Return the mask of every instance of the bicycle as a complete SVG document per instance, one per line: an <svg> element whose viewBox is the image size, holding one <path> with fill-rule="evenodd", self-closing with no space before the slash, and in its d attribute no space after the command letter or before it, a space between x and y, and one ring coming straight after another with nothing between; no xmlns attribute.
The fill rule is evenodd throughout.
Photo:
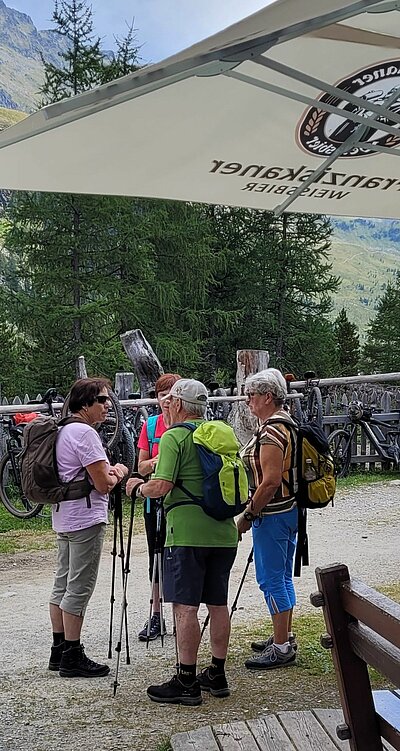
<svg viewBox="0 0 400 751"><path fill-rule="evenodd" d="M0 498L4 506L13 516L23 519L29 519L37 516L43 510L43 505L33 503L27 499L22 490L20 459L23 448L23 435L24 423L17 425L11 416L8 420L3 420L6 424L8 435L6 439L6 450L0 461ZM58 397L56 389L50 388L44 395L40 402L34 400L28 403L36 404L38 403L47 404L51 415L55 415L53 403Z"/></svg>
<svg viewBox="0 0 400 751"><path fill-rule="evenodd" d="M207 420L218 420L227 421L230 412L232 407L232 403L222 401L220 402L214 402L207 407ZM209 395L215 397L219 396L226 397L227 393L226 389L219 387L219 384L215 382L211 382L208 386Z"/></svg>
<svg viewBox="0 0 400 751"><path fill-rule="evenodd" d="M364 407L361 402L353 401L348 406L348 414L351 422L346 427L333 431L328 437L328 441L335 465L338 477L346 477L350 470L353 441L357 441L358 426L365 433L370 442L370 445L374 447L383 464L393 464L398 470L400 463L400 427L396 429L389 429L386 423L373 416L371 407Z"/></svg>
<svg viewBox="0 0 400 751"><path fill-rule="evenodd" d="M134 454L133 469L137 470L138 450L137 445L143 425L149 417L160 414L159 413L158 405L151 404L146 406L136 406L126 407L123 414L124 422L124 437L126 432L126 440L128 440L128 435L133 448ZM141 397L140 393L130 393L127 399L140 399ZM149 397L151 398L155 398L155 392L150 392Z"/></svg>
<svg viewBox="0 0 400 751"><path fill-rule="evenodd" d="M306 423L315 423L322 428L323 420L323 406L322 395L319 386L319 379L316 379L316 375L314 371L305 371L304 376L305 384L302 397L292 399L291 410L292 415L299 424ZM296 379L292 374L286 374L285 378L288 388L288 392L294 395L298 392L290 388L290 384Z"/></svg>

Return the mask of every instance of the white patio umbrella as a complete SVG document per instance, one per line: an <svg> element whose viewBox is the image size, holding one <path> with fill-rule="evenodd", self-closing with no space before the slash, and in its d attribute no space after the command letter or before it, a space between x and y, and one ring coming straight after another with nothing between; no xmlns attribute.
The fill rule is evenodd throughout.
<svg viewBox="0 0 400 751"><path fill-rule="evenodd" d="M173 57L100 88L45 108L0 134L0 187L11 189L138 196L204 202L256 208L360 216L400 218L400 56L400 0L278 0L257 13Z"/></svg>

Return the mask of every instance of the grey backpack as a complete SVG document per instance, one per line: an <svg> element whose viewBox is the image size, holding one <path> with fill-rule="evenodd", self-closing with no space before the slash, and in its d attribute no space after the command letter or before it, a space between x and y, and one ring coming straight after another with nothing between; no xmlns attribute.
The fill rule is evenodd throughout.
<svg viewBox="0 0 400 751"><path fill-rule="evenodd" d="M84 479L74 480L64 484L59 477L56 456L56 443L59 431L64 426L72 423L81 421L73 417L69 417L58 420L54 417L40 416L26 425L23 432L24 446L21 456L21 476L23 493L29 501L39 504L57 504L66 500L75 500L86 497L88 507L90 507L90 492L93 488L93 484L89 480L87 473ZM81 474L82 470L77 473Z"/></svg>

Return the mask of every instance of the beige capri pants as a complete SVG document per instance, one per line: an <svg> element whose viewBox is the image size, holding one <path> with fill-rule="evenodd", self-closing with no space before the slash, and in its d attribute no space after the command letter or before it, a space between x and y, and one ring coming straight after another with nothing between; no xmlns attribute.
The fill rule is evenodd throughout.
<svg viewBox="0 0 400 751"><path fill-rule="evenodd" d="M59 606L61 610L77 616L84 616L87 605L93 592L97 579L106 527L104 522L85 529L71 532L62 532L57 534L58 553L57 558L57 566L54 584L49 603Z"/></svg>

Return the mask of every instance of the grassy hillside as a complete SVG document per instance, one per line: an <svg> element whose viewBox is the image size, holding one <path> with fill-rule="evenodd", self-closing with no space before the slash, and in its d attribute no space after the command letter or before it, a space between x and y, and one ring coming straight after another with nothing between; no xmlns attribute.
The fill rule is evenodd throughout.
<svg viewBox="0 0 400 751"><path fill-rule="evenodd" d="M18 110L12 110L0 107L0 131L15 124L26 117L26 113Z"/></svg>
<svg viewBox="0 0 400 751"><path fill-rule="evenodd" d="M340 276L342 282L339 292L334 296L334 317L342 307L346 309L349 319L358 325L363 340L368 322L375 313L377 300L385 293L387 283L394 280L396 273L400 271L400 222L377 220L349 220L335 222L335 230L332 242L331 257L334 273Z"/></svg>

